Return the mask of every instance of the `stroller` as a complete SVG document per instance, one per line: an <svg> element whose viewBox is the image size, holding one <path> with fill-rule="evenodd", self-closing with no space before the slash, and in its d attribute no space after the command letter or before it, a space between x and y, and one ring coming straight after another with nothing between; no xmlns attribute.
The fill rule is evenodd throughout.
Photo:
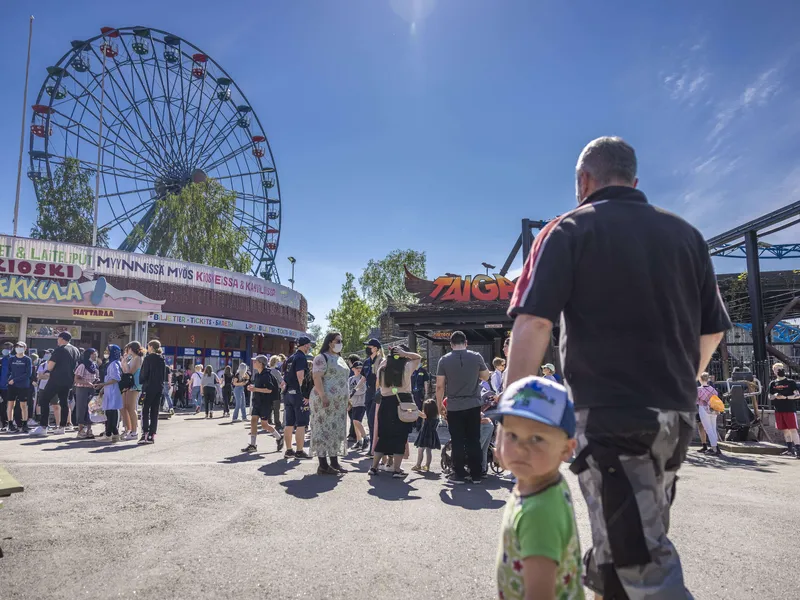
<svg viewBox="0 0 800 600"><path fill-rule="evenodd" d="M452 449L452 441L449 440L441 449L441 470L444 475L449 475L453 472ZM489 470L498 475L502 474L505 471L495 459L495 441L496 427L487 450L487 463Z"/></svg>

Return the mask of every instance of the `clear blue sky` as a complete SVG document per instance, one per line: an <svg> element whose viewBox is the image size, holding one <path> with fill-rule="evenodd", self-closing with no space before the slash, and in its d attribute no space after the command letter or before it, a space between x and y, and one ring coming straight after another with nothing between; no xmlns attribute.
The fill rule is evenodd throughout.
<svg viewBox="0 0 800 600"><path fill-rule="evenodd" d="M429 274L480 272L482 260L501 265L518 234L521 218L550 218L574 206L574 163L582 146L597 135L623 135L639 152L641 188L657 203L688 218L709 236L800 197L800 37L800 2L773 0L767 6L740 0L679 1L664 3L579 0L397 0L170 2L147 0L123 3L107 2L24 0L0 5L0 53L5 93L0 96L0 202L9 212L13 204L28 14L36 15L29 105L50 65L69 49L69 40L91 37L103 26L143 25L170 31L201 47L234 77L259 115L272 145L281 181L284 217L278 264L284 281L289 278L287 256L297 257L297 288L308 297L310 310L321 319L337 302L346 269L358 274L366 261L403 246L427 251ZM34 216L35 198L28 178L23 180L22 234L27 234ZM718 261L718 271L743 270L741 261ZM796 241L797 229L783 236ZM1 231L12 230L9 216ZM762 268L785 267L773 261Z"/></svg>

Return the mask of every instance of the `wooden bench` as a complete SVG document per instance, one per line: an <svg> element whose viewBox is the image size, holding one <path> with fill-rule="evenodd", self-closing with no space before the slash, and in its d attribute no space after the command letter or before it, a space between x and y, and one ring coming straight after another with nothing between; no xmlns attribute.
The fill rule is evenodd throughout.
<svg viewBox="0 0 800 600"><path fill-rule="evenodd" d="M24 487L4 468L0 466L0 498L7 497L15 493L20 493L24 491ZM3 556L2 548L0 548L0 558L4 557ZM4 505L0 499L0 509Z"/></svg>

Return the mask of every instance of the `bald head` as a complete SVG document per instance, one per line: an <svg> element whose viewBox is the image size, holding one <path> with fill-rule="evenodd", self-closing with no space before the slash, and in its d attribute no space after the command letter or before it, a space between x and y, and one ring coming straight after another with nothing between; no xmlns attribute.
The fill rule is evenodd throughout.
<svg viewBox="0 0 800 600"><path fill-rule="evenodd" d="M592 141L584 148L579 157L576 167L576 194L579 205L595 191L604 187L615 185L619 186L636 187L637 183L637 161L634 149L627 143L619 137L601 137Z"/></svg>

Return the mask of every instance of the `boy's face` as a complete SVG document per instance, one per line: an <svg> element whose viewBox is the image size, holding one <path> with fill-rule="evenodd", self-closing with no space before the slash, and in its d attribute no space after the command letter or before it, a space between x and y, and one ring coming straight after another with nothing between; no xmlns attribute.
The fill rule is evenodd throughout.
<svg viewBox="0 0 800 600"><path fill-rule="evenodd" d="M574 450L576 442L567 438L566 434L558 428L546 425L535 420L508 415L503 418L502 429L502 454L503 462L518 479L529 480L540 478L558 470L560 463L568 459Z"/></svg>
<svg viewBox="0 0 800 600"><path fill-rule="evenodd" d="M362 372L362 367L354 367L353 370L354 375L356 376L360 376Z"/></svg>

